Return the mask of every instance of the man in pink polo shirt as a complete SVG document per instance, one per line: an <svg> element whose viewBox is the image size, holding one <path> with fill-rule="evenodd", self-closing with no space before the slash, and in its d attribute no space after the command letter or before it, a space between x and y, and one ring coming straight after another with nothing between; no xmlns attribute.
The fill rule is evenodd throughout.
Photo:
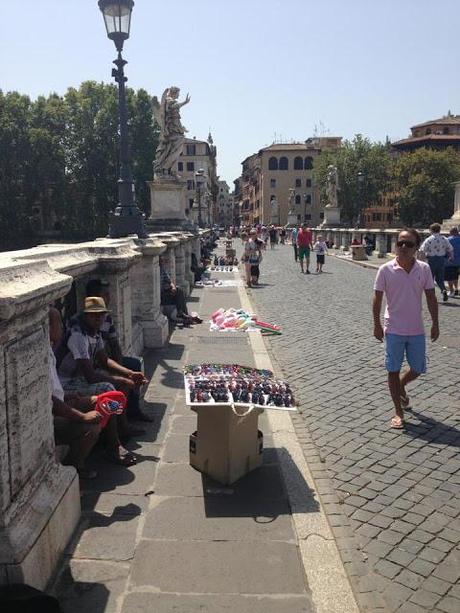
<svg viewBox="0 0 460 613"><path fill-rule="evenodd" d="M418 232L413 229L407 229L399 233L397 243L397 254L396 258L380 267L375 280L374 287L375 293L373 303L374 337L381 341L385 338L385 365L388 372L388 383L396 414L391 421L391 427L400 429L404 427L404 408L409 408L409 400L405 390L406 385L426 371L425 336L422 315L422 297L425 293L428 308L432 319L431 340L436 341L439 336L438 315L438 308L432 275L428 264L417 260L416 253L421 241ZM382 328L380 317L383 295L387 303L384 316L384 328ZM401 377L400 372L405 355L410 369Z"/></svg>

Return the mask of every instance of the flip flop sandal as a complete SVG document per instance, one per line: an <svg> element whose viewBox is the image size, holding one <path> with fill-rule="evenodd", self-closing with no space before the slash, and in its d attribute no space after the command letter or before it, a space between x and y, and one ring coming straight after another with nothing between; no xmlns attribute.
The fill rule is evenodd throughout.
<svg viewBox="0 0 460 613"><path fill-rule="evenodd" d="M391 428L396 429L404 429L405 426L404 421L405 420L401 420L398 418L393 417L391 420L390 425Z"/></svg>
<svg viewBox="0 0 460 613"><path fill-rule="evenodd" d="M137 463L136 457L131 453L125 449L117 454L111 453L107 453L106 456L109 461L115 464L127 467L131 466Z"/></svg>

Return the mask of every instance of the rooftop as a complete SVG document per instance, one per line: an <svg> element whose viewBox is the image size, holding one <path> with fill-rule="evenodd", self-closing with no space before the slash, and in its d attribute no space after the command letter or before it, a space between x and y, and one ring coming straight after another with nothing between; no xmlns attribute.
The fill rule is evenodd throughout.
<svg viewBox="0 0 460 613"><path fill-rule="evenodd" d="M446 116L419 124L415 125L410 129L414 129L429 126L434 124L453 125L460 125L460 115L453 115L449 112Z"/></svg>
<svg viewBox="0 0 460 613"><path fill-rule="evenodd" d="M411 137L397 141L392 143L392 146L395 146L412 143L433 142L460 142L460 135L429 134L418 137Z"/></svg>

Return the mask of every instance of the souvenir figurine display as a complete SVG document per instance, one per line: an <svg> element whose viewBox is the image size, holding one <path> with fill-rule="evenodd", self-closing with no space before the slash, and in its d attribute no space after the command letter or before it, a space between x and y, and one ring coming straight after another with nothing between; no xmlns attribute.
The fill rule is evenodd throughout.
<svg viewBox="0 0 460 613"><path fill-rule="evenodd" d="M185 366L184 375L187 405L207 403L212 404L236 404L251 405L269 408L278 408L286 410L295 410L296 404L292 390L287 382L274 379L271 370L258 369L231 364L201 364Z"/></svg>

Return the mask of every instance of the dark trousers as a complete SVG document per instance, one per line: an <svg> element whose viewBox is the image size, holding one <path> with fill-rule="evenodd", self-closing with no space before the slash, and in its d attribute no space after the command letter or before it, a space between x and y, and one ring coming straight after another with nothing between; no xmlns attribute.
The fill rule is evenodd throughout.
<svg viewBox="0 0 460 613"><path fill-rule="evenodd" d="M176 306L178 315L180 316L189 314L188 313L185 294L181 288L177 287L175 292L171 292L171 290L162 290L161 295L161 305L172 305Z"/></svg>
<svg viewBox="0 0 460 613"><path fill-rule="evenodd" d="M298 259L298 253L297 246L296 242L293 243L294 253L295 260L297 263Z"/></svg>
<svg viewBox="0 0 460 613"><path fill-rule="evenodd" d="M126 414L128 418L133 418L137 417L140 413L140 400L139 389L135 390L130 390L128 397L128 402L126 410ZM139 358L132 356L123 356L122 361L122 366L136 372L139 372L143 370L143 366L142 362Z"/></svg>
<svg viewBox="0 0 460 613"><path fill-rule="evenodd" d="M446 259L444 256L428 256L427 259L434 279L441 291L442 292L446 291L444 278Z"/></svg>

